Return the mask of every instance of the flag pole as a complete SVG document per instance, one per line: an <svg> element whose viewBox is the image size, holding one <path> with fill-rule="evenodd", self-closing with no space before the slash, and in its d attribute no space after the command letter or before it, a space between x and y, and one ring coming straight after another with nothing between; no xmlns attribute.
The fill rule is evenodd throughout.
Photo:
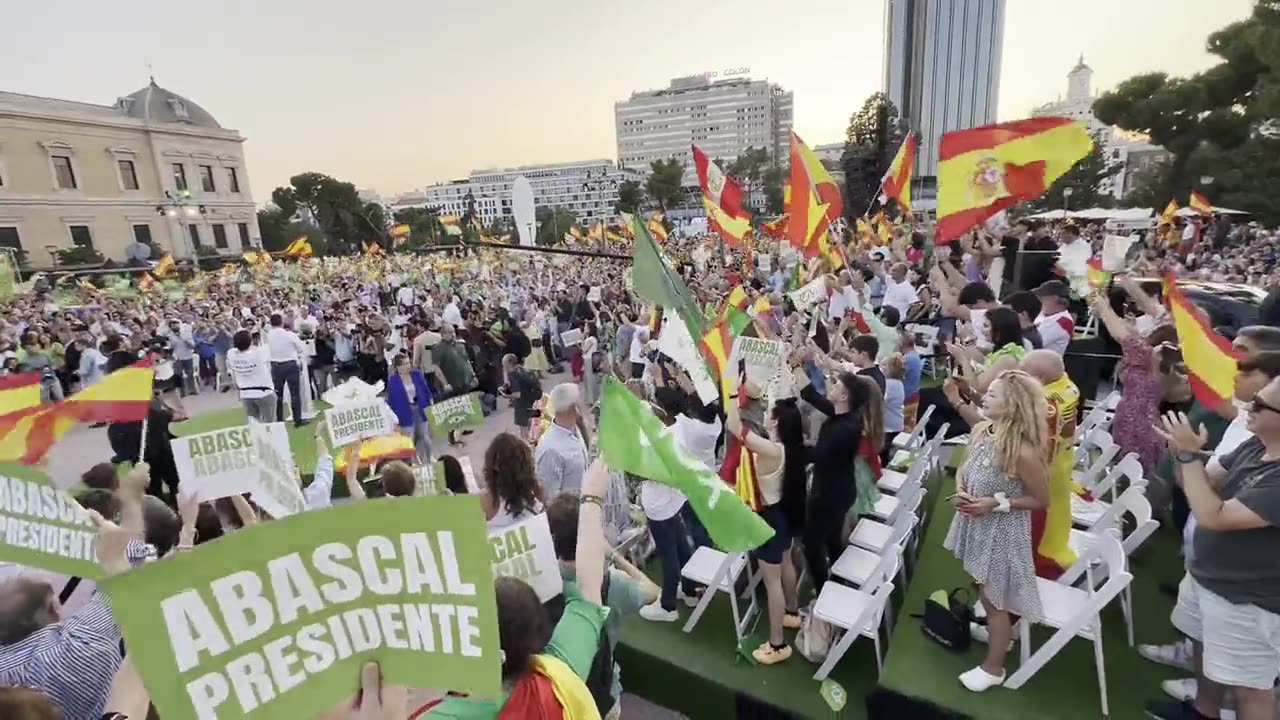
<svg viewBox="0 0 1280 720"><path fill-rule="evenodd" d="M141 436L139 445L138 458L139 463L145 462L145 451L146 447L149 418L149 408L146 416L143 417L141 428Z"/></svg>

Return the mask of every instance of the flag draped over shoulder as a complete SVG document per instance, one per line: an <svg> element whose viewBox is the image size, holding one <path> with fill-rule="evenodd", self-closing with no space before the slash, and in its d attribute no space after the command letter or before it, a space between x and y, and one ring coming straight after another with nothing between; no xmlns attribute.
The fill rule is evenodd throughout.
<svg viewBox="0 0 1280 720"><path fill-rule="evenodd" d="M681 448L669 428L665 427L649 408L610 376L604 385L598 441L601 453L610 468L668 485L681 491L719 549L728 552L742 552L757 548L773 536L773 531L761 517L750 510L716 473Z"/></svg>
<svg viewBox="0 0 1280 720"><path fill-rule="evenodd" d="M917 141L912 133L908 133L898 151L888 170L882 179L882 192L884 197L894 198L904 213L911 213L911 187L913 168L917 151Z"/></svg>
<svg viewBox="0 0 1280 720"><path fill-rule="evenodd" d="M941 138L937 176L938 187L937 242L945 242L960 237L963 233L1018 202L1037 198L1057 179L1091 151L1093 143L1083 123L1060 117L1039 117L945 133Z"/></svg>
<svg viewBox="0 0 1280 720"><path fill-rule="evenodd" d="M786 200L786 210L789 217L788 226L788 236L793 247L802 251L807 258L826 253L826 233L831 223L841 216L843 208L840 190L817 156L793 131L790 143L790 173L788 183L790 193Z"/></svg>
<svg viewBox="0 0 1280 720"><path fill-rule="evenodd" d="M1193 210L1203 215L1212 215L1212 206L1206 197L1200 193L1194 190L1190 192L1189 207Z"/></svg>
<svg viewBox="0 0 1280 720"><path fill-rule="evenodd" d="M1229 340L1215 332L1203 312L1184 296L1172 275L1166 273L1163 279L1164 297L1177 332L1180 347L1194 395L1199 402L1212 410L1230 402L1234 389L1234 380L1237 373L1237 357Z"/></svg>
<svg viewBox="0 0 1280 720"><path fill-rule="evenodd" d="M76 422L134 422L143 420L147 415L152 395L153 368L141 363L113 372L101 381L58 403L28 409L26 413L13 413L0 421L0 462L36 463Z"/></svg>

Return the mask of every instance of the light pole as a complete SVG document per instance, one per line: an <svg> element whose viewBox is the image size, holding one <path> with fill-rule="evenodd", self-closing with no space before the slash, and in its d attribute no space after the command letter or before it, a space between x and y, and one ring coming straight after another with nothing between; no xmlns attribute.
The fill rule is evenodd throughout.
<svg viewBox="0 0 1280 720"><path fill-rule="evenodd" d="M190 192L186 189L175 194L165 190L165 201L154 208L158 216L176 218L185 244L190 245L192 264L199 271L199 249L190 237L187 224L188 219L208 215L208 208L202 204L194 205L190 203Z"/></svg>

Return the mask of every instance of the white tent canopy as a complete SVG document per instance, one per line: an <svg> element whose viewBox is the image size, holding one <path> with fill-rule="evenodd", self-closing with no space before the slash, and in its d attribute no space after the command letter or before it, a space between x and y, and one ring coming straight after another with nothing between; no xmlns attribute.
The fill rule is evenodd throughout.
<svg viewBox="0 0 1280 720"><path fill-rule="evenodd" d="M1227 215L1245 215L1250 214L1246 211L1212 206L1212 211L1214 214ZM1184 207L1177 210L1175 215L1179 217L1186 217L1200 214L1196 211L1189 207Z"/></svg>
<svg viewBox="0 0 1280 720"><path fill-rule="evenodd" d="M1146 208L1088 208L1077 210L1053 210L1035 214L1027 217L1026 219L1039 220L1058 220L1069 219L1092 220L1105 220L1112 219L1124 221L1139 221L1148 219L1154 216L1154 211Z"/></svg>

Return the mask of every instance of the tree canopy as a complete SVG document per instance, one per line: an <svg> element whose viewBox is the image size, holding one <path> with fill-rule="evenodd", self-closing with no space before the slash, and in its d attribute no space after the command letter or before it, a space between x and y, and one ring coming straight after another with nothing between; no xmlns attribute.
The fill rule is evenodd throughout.
<svg viewBox="0 0 1280 720"><path fill-rule="evenodd" d="M537 226L535 244L542 246L551 246L561 243L565 234L577 221L577 217L572 210L562 207L549 208L544 206L536 208L535 215Z"/></svg>
<svg viewBox="0 0 1280 720"><path fill-rule="evenodd" d="M357 252L362 243L377 242L386 244L386 220L383 208L377 203L365 203L359 197L354 184L340 181L319 172L306 172L291 177L289 186L278 187L272 191L272 201L286 217L292 217L301 209L305 208L325 235L332 252Z"/></svg>
<svg viewBox="0 0 1280 720"><path fill-rule="evenodd" d="M908 131L907 125L900 117L897 108L883 93L877 92L867 98L860 109L851 116L846 133L846 144L840 163L845 175L844 192L845 214L850 217L860 216L871 206L877 195L882 178L889 168Z"/></svg>
<svg viewBox="0 0 1280 720"><path fill-rule="evenodd" d="M651 173L646 182L646 189L649 195L658 205L661 210L665 212L671 206L678 205L683 192L684 163L675 159L669 160L656 160L651 163Z"/></svg>
<svg viewBox="0 0 1280 720"><path fill-rule="evenodd" d="M1094 146L1091 152L1079 161L1066 173L1060 177L1037 199L1024 204L1023 208L1032 213L1063 208L1065 202L1073 209L1100 207L1114 207L1115 201L1110 184L1120 169L1120 163L1111 159L1107 152L1102 134L1096 132L1093 137ZM1064 191L1068 187L1072 189L1069 201L1065 201Z"/></svg>
<svg viewBox="0 0 1280 720"><path fill-rule="evenodd" d="M615 206L615 211L633 214L638 212L644 201L644 188L638 181L628 180L621 183L618 188L618 200Z"/></svg>

